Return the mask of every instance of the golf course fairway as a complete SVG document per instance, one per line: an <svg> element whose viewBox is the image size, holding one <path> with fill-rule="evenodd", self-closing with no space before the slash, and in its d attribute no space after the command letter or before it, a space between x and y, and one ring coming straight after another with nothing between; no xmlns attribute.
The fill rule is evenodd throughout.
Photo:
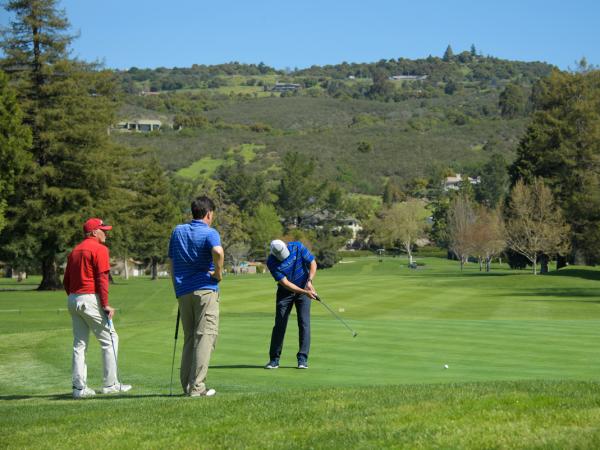
<svg viewBox="0 0 600 450"><path fill-rule="evenodd" d="M114 321L120 340L119 377L134 388L127 394L74 401L71 397L71 322L64 292L37 292L37 277L20 283L2 278L0 285L0 448L256 448L600 448L600 270L575 266L535 277L528 271L511 271L505 266L493 266L491 273L480 273L477 264L468 264L462 273L457 262L438 258L422 258L418 270L408 269L404 258L348 257L333 268L317 272L315 286L322 299L359 334L357 338L321 304L312 304L312 343L308 370L295 369L298 340L295 311L290 317L279 370L264 370L273 323L275 283L269 274L226 276L221 285L220 333L206 383L217 391L215 398L187 398L180 395L178 371L183 335L178 338L172 398L169 387L177 305L169 279L118 279L110 288L110 302L118 311ZM88 385L97 391L101 388L100 348L92 335L88 353Z"/></svg>

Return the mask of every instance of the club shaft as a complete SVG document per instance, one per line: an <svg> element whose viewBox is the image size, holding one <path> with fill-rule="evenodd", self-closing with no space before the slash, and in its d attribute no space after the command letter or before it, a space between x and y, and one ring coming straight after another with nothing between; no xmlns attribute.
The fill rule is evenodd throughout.
<svg viewBox="0 0 600 450"><path fill-rule="evenodd" d="M109 327L109 332L111 339L112 348L115 361L115 374L117 379L117 383L120 383L118 375L118 361L116 349L114 344L113 333L114 327L111 319L107 317L107 319Z"/></svg>
<svg viewBox="0 0 600 450"><path fill-rule="evenodd" d="M178 307L175 332L174 341L174 345L172 359L172 365L170 383L170 396L172 396L173 378L174 369L174 365L176 349L178 334L179 325L180 317L180 311Z"/></svg>
<svg viewBox="0 0 600 450"><path fill-rule="evenodd" d="M337 319L354 335L357 333L339 316L325 303L319 298L316 299Z"/></svg>

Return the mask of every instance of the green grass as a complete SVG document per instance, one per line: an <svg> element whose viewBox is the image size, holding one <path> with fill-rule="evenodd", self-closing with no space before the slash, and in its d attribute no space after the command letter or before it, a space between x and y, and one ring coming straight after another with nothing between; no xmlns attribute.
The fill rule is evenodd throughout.
<svg viewBox="0 0 600 450"><path fill-rule="evenodd" d="M177 171L177 175L189 179L196 179L202 177L209 177L222 165L226 162L224 159L215 159L211 157L203 157L190 165Z"/></svg>
<svg viewBox="0 0 600 450"><path fill-rule="evenodd" d="M243 157L245 163L249 163L253 161L256 157L257 151L261 151L265 149L265 145L259 145L250 143L246 143L234 148L230 149L227 153L228 156L233 156L237 154Z"/></svg>
<svg viewBox="0 0 600 450"><path fill-rule="evenodd" d="M426 265L418 270L407 269L405 258L347 258L333 269L319 272L316 282L321 297L359 333L356 339L321 306L313 303L310 369L302 372L294 368L297 339L295 316L291 316L280 370L264 371L272 325L274 283L268 275L227 277L222 284L220 337L209 370L208 384L219 391L214 399L168 398L176 303L168 280L121 280L111 288L111 303L120 310L114 322L121 337L120 369L123 381L135 385L129 396L70 401L70 322L63 293L31 291L34 281L24 286L10 280L0 280L0 404L0 447L88 447L101 442L108 447L181 448L435 448L598 448L600 444L600 320L600 271L588 268L570 268L544 277L496 266L490 274L480 273L473 263L461 274L457 263L435 258L418 259ZM97 389L101 383L101 366L98 346L92 337L88 357L89 385Z"/></svg>
<svg viewBox="0 0 600 450"><path fill-rule="evenodd" d="M175 172L181 177L192 180L210 177L218 168L224 164L233 164L234 160L231 158L238 153L246 163L252 162L256 156L256 152L264 150L265 146L256 144L246 143L230 149L226 152L227 159L214 158L209 156L201 158L190 165Z"/></svg>

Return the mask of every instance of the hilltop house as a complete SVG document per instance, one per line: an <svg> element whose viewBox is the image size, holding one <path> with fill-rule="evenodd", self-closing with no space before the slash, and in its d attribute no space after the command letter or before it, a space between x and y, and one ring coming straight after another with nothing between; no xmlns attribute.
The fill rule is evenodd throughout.
<svg viewBox="0 0 600 450"><path fill-rule="evenodd" d="M397 81L401 80L406 81L419 81L426 80L428 76L426 75L397 75L389 77L392 80L397 80Z"/></svg>
<svg viewBox="0 0 600 450"><path fill-rule="evenodd" d="M123 121L118 123L115 127L118 131L127 132L147 132L156 131L160 130L162 126L162 122L160 120L146 119L138 119L140 120L127 121Z"/></svg>
<svg viewBox="0 0 600 450"><path fill-rule="evenodd" d="M273 92L291 92L300 89L300 84L292 83L281 83L277 82L273 88L270 90Z"/></svg>
<svg viewBox="0 0 600 450"><path fill-rule="evenodd" d="M461 174L456 174L455 176L445 177L443 184L444 191L455 190L459 190L462 182L463 184L463 178ZM481 183L481 179L478 175L478 177L468 177L468 182L472 185L477 185Z"/></svg>

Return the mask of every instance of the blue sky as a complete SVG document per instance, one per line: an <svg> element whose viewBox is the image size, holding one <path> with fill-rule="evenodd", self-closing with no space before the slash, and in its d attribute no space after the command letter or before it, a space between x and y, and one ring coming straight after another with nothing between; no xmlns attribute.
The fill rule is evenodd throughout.
<svg viewBox="0 0 600 450"><path fill-rule="evenodd" d="M232 61L266 64L280 69L349 62L368 62L399 57L418 58L442 54L449 43L456 53L469 49L472 43L485 55L524 61L545 61L565 69L583 56L591 63L600 65L600 0L545 1L535 0L473 1L469 0L433 1L368 0L282 2L269 0L222 1L186 0L163 1L147 0L59 0L59 5L65 9L74 30L81 33L73 45L73 55L86 60L101 60L109 68L188 67L194 64L214 64ZM7 11L1 10L0 23L7 24Z"/></svg>

